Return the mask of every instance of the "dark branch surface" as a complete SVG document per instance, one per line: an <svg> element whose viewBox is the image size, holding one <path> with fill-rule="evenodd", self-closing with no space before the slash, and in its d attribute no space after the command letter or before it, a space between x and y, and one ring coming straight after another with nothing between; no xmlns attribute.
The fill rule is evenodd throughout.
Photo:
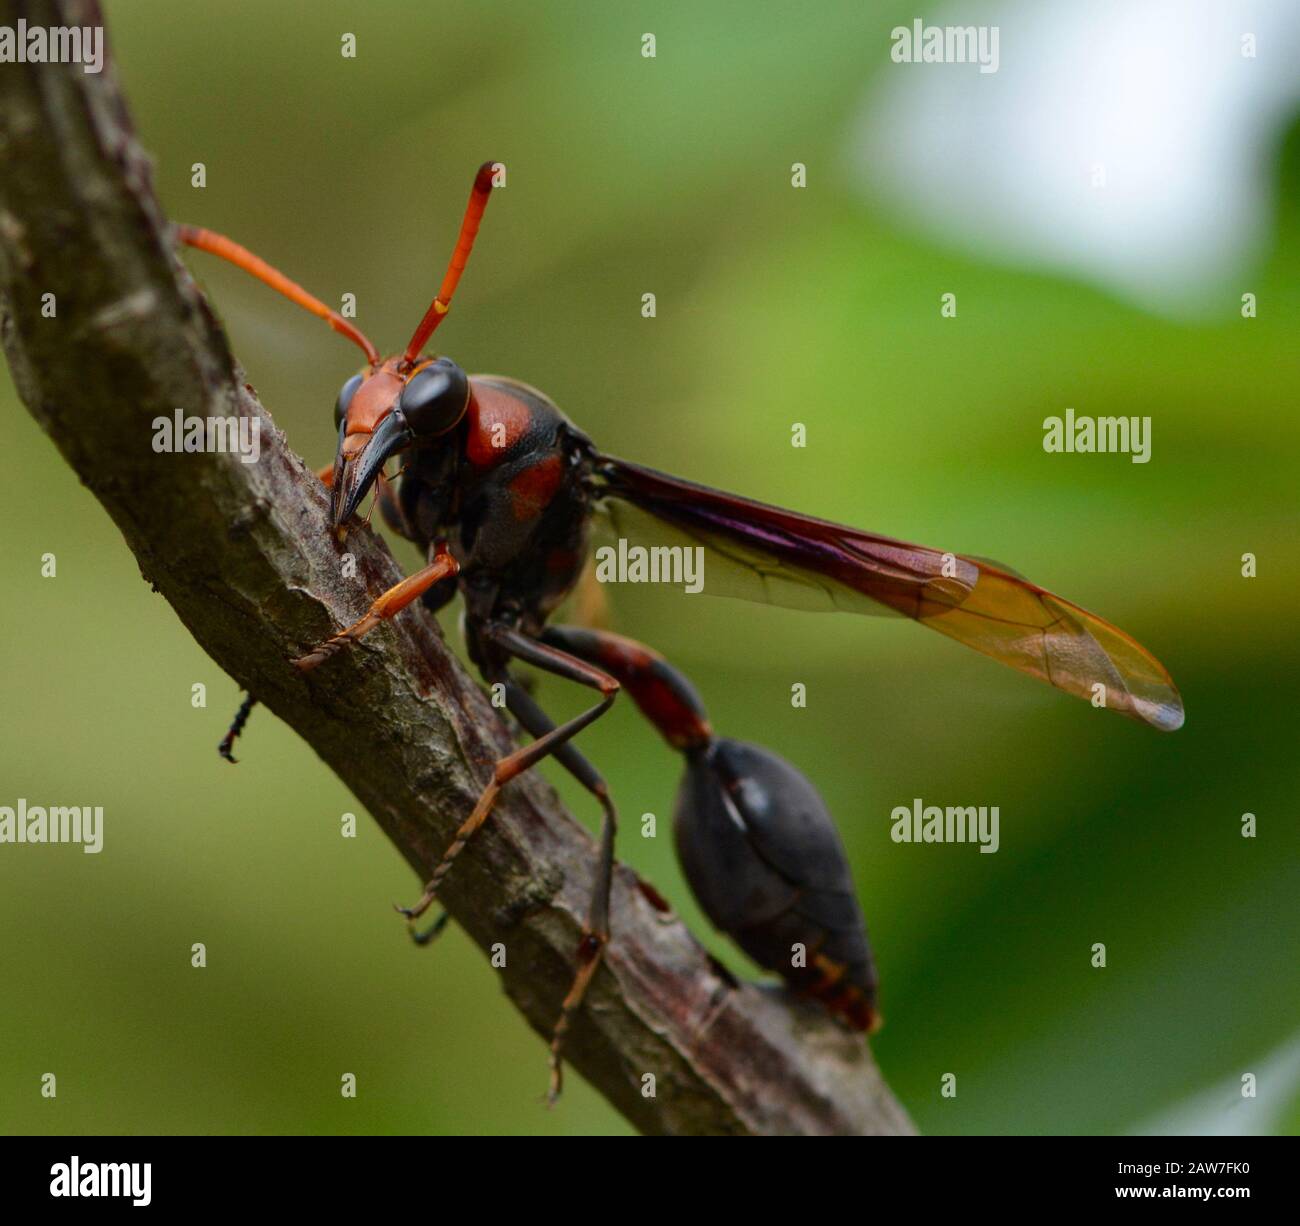
<svg viewBox="0 0 1300 1226"><path fill-rule="evenodd" d="M348 537L357 578L340 579L340 551L328 532L327 496L251 393L210 310L177 259L110 65L98 76L74 66L0 65L0 331L18 389L29 409L120 528L141 569L213 660L302 735L366 806L423 881L477 796L486 762L510 748L508 733L482 693L445 647L434 620L419 606L305 679L289 659L361 615L372 597L401 576L380 538L363 529ZM620 865L614 883L612 944L570 1037L568 1060L642 1132L676 1134L895 1134L913 1131L861 1039L784 993L728 984L676 916L656 908L632 871ZM507 994L535 1029L548 1036L571 976L594 860L591 839L532 772L511 786L446 880L443 902L480 947L504 940L511 951L503 979ZM261 421L261 460L247 466L230 453L156 454L151 420L179 408L193 415L246 416ZM0 0L0 22L64 26L102 23L94 0ZM41 295L57 295L57 318L42 318ZM641 1096L646 1073L656 1075L655 1097ZM538 1045L539 1090L546 1072Z"/></svg>

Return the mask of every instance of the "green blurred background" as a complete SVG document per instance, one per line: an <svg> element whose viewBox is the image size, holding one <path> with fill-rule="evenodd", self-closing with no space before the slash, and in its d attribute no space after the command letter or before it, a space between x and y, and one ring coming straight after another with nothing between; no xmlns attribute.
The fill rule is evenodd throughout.
<svg viewBox="0 0 1300 1226"><path fill-rule="evenodd" d="M1144 1127L1195 1100L1203 1128L1243 1126L1236 1078L1259 1072L1261 1102L1248 1127L1296 1131L1300 923L1295 797L1296 329L1299 216L1284 202L1247 281L1264 306L1256 321L1239 318L1236 291L1199 323L1173 323L1042 268L1011 268L915 233L859 195L849 133L867 87L888 65L888 30L914 7L746 5L371 3L109 3L109 40L168 215L230 233L329 301L355 292L360 323L384 351L404 343L437 284L475 167L489 157L510 167L440 343L469 370L511 374L543 388L606 449L688 477L907 539L1000 558L1133 632L1165 662L1184 692L1187 727L1170 737L1092 709L903 621L810 616L638 587L613 592L614 626L654 644L695 679L719 731L777 748L816 780L843 829L880 965L886 1026L872 1044L890 1083L924 1132L1116 1132ZM560 1109L544 1111L545 1051L498 991L494 972L456 929L431 951L413 949L388 906L418 883L364 813L357 840L339 838L339 815L357 804L293 732L259 709L232 770L213 751L240 696L144 582L116 531L18 403L5 373L0 663L0 800L104 805L105 851L0 846L0 1129L12 1132L228 1132L627 1133L627 1124L575 1075ZM333 455L332 402L357 357L328 330L238 272L199 254L188 261L211 293L262 401L313 465ZM581 738L627 816L619 854L659 887L733 970L755 971L699 917L675 865L667 829L680 764L626 704ZM1082 413L1152 415L1153 461L1044 454L1041 420L1069 404ZM1002 850L892 844L889 810L912 801L1000 806ZM1269 155L1279 199L1294 201L1299 159L1292 140ZM548 680L541 694L562 715L581 700ZM592 804L549 770L579 817L593 824ZM640 839L635 816L659 814L661 837ZM939 294L958 292L959 318L940 319ZM793 161L809 165L809 188L790 189ZM357 33L358 59L339 56L341 32ZM791 422L808 424L808 448L790 448ZM208 969L190 969L192 942L207 943ZM1259 838L1240 837L1241 813L1258 814ZM358 1075L358 1098L339 1097L341 1073ZM1090 968L1092 943L1107 944L1109 968ZM791 709L794 681L808 685L808 709ZM1259 556L1259 578L1240 577L1245 551ZM939 1097L944 1072L958 1075L957 1099ZM645 291L658 294L658 318L639 315ZM53 1071L58 1099L40 1097L40 1075ZM207 188L189 186L193 162L207 164ZM57 579L39 576L44 552L57 554ZM657 59L639 54L644 31L658 36ZM207 684L207 708L191 708L193 683Z"/></svg>

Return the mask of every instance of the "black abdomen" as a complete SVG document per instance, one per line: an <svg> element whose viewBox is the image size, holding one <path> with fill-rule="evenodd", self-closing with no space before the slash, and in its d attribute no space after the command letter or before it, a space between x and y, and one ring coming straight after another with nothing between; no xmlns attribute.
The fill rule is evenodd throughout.
<svg viewBox="0 0 1300 1226"><path fill-rule="evenodd" d="M831 816L811 783L791 765L766 749L720 737L689 756L687 774L679 791L674 828L677 851L691 888L711 921L735 940L758 964L783 976L797 990L817 997L859 1029L874 1029L877 977L847 859Z"/></svg>

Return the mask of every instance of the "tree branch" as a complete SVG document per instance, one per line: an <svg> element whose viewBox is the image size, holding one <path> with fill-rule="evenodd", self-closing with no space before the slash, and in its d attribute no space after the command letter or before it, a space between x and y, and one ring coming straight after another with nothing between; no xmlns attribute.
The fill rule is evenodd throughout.
<svg viewBox="0 0 1300 1226"><path fill-rule="evenodd" d="M40 424L121 529L142 570L213 659L305 738L366 806L423 881L478 795L484 763L510 749L509 735L484 696L446 648L433 619L419 605L305 679L289 659L363 613L371 597L401 577L383 543L366 529L349 536L358 578L342 580L324 492L248 389L211 311L177 258L110 64L99 76L72 65L5 64L0 69L0 333L21 395ZM620 865L614 884L611 947L571 1034L567 1057L634 1125L646 1133L881 1134L913 1131L860 1038L782 992L729 984L676 917L661 909L631 870ZM534 772L509 787L446 881L444 903L480 947L507 942L506 992L535 1029L548 1036L571 976L594 863L593 843ZM247 417L261 423L261 460L246 465L229 453L159 454L152 449L153 419L180 406L190 415ZM0 0L0 21L47 25L102 25L94 0ZM42 316L42 294L56 294L56 318ZM641 1078L655 1074L656 1096L643 1098Z"/></svg>

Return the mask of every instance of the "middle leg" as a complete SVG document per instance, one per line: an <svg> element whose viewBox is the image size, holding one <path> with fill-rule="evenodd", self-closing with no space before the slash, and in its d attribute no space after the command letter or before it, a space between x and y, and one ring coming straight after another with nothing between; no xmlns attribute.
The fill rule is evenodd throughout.
<svg viewBox="0 0 1300 1226"><path fill-rule="evenodd" d="M550 1071L549 1102L557 1100L562 1086L562 1048L573 1017L581 1005L609 939L609 905L617 815L603 778L568 741L606 712L619 692L620 682L604 670L563 650L539 642L502 623L488 623L481 631L484 641L505 655L601 691L601 702L557 727L518 682L499 669L486 669L489 680L499 676L507 686L507 705L536 740L499 760L471 815L462 824L433 873L420 899L411 908L396 908L412 923L433 904L441 881L462 849L488 816L503 785L548 756L554 756L600 801L603 813L595 880L578 950L578 966L573 983L565 997L552 1036L549 1055ZM415 937L421 944L435 933Z"/></svg>

